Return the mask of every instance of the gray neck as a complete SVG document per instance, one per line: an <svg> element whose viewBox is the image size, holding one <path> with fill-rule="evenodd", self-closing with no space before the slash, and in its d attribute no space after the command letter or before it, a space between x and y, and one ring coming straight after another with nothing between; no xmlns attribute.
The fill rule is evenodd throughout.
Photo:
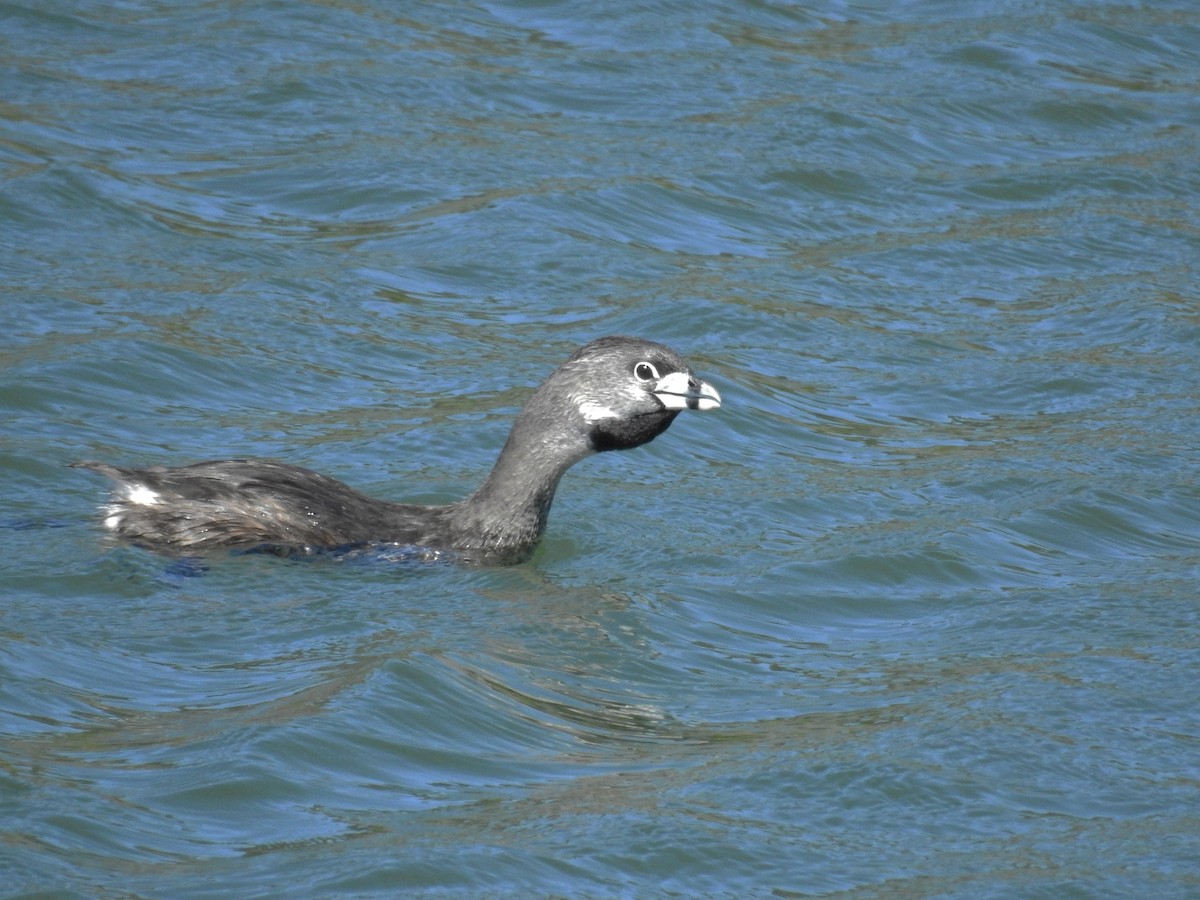
<svg viewBox="0 0 1200 900"><path fill-rule="evenodd" d="M519 415L494 467L478 490L457 507L455 518L480 539L480 546L487 548L515 547L534 543L544 530L557 485L568 468L593 452L582 423L566 423L548 432L547 424L562 416L561 406L556 411L545 395L535 395Z"/></svg>

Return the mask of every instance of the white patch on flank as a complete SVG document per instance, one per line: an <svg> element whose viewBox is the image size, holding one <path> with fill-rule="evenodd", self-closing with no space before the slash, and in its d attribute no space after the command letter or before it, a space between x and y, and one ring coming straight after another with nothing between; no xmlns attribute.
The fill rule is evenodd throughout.
<svg viewBox="0 0 1200 900"><path fill-rule="evenodd" d="M118 530L121 524L122 518L119 507L111 505L104 508L105 516L103 523L104 527L110 530Z"/></svg>
<svg viewBox="0 0 1200 900"><path fill-rule="evenodd" d="M137 505L148 506L152 506L158 503L160 498L158 494L144 485L132 485L127 489L125 498L126 502Z"/></svg>

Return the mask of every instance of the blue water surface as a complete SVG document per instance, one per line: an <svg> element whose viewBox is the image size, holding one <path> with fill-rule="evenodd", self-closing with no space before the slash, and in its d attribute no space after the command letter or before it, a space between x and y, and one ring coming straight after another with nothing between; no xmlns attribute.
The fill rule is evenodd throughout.
<svg viewBox="0 0 1200 900"><path fill-rule="evenodd" d="M1200 12L1192 2L943 3L215 2L56 2L0 5L0 324L0 892L13 897L235 897L508 896L1193 897L1200 894L1200 486L1200 251ZM466 495L487 472L528 392L580 343L617 332L670 343L723 394L720 411L684 415L653 445L585 460L563 479L543 545L528 564L479 569L400 558L172 560L112 542L98 525L105 486L71 460L172 464L234 456L271 456L320 470L382 497L438 504Z"/></svg>

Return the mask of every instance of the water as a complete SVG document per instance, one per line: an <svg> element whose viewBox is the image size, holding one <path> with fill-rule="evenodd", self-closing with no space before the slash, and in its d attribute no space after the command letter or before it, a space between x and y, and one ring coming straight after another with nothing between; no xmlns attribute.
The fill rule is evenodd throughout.
<svg viewBox="0 0 1200 900"><path fill-rule="evenodd" d="M1198 164L1200 16L1190 3L765 3L63 3L0 6L0 245L3 251L0 626L0 878L7 896L218 897L655 895L929 897L1194 896L1200 892L1200 603ZM107 542L96 523L99 479L62 466L77 458L164 463L264 454L317 468L385 497L440 502L464 495L483 477L527 391L579 344L604 333L634 333L675 345L726 399L720 412L683 416L652 446L584 461L564 479L544 544L531 563L507 569L239 558L190 567Z"/></svg>

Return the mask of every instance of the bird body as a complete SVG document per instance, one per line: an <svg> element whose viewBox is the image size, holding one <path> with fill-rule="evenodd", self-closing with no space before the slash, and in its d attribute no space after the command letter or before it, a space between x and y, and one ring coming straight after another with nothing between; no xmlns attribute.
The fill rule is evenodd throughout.
<svg viewBox="0 0 1200 900"><path fill-rule="evenodd" d="M108 529L130 542L161 551L192 554L225 549L263 549L284 554L304 553L377 543L400 544L467 561L504 565L528 558L544 531L557 485L568 467L593 453L637 447L662 434L682 409L712 409L721 405L718 391L696 378L680 357L662 344L627 337L606 337L582 346L533 393L519 414L492 471L472 496L442 507L395 503L370 497L337 480L302 467L270 459L231 459L174 467L124 468L90 460L73 464L107 476L116 483L102 520Z"/></svg>

